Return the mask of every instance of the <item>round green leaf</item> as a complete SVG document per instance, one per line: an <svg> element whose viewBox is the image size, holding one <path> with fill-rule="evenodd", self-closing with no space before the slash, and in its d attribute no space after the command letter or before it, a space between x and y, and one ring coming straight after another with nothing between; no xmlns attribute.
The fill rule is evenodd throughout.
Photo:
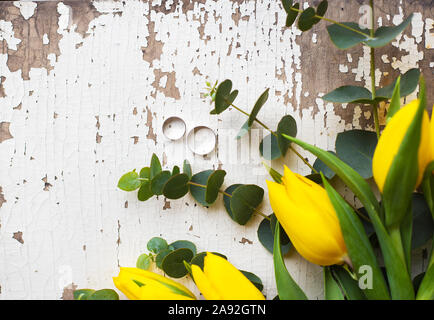
<svg viewBox="0 0 434 320"><path fill-rule="evenodd" d="M185 173L190 179L192 176L192 169L190 164L188 160L184 160L183 167L183 173Z"/></svg>
<svg viewBox="0 0 434 320"><path fill-rule="evenodd" d="M136 267L144 270L148 270L151 264L152 260L150 256L146 254L141 254L138 258L136 263Z"/></svg>
<svg viewBox="0 0 434 320"><path fill-rule="evenodd" d="M363 87L355 86L342 86L334 90L323 96L322 99L326 101L340 103L363 103L372 104L372 96L371 92L367 89Z"/></svg>
<svg viewBox="0 0 434 320"><path fill-rule="evenodd" d="M151 190L153 194L158 195L162 195L163 193L163 189L166 183L170 178L172 175L170 171L161 171L157 174L154 177L151 182Z"/></svg>
<svg viewBox="0 0 434 320"><path fill-rule="evenodd" d="M294 0L283 0L281 1L283 6L283 7L287 14L288 13L292 10L291 9L292 5L293 1Z"/></svg>
<svg viewBox="0 0 434 320"><path fill-rule="evenodd" d="M166 198L171 199L178 199L184 196L188 193L188 186L189 178L186 174L182 173L171 177L166 183L164 186L163 190L163 194Z"/></svg>
<svg viewBox="0 0 434 320"><path fill-rule="evenodd" d="M158 254L157 254L155 259L156 265L159 269L162 269L162 262L167 255L173 251L173 249L169 248L161 250Z"/></svg>
<svg viewBox="0 0 434 320"><path fill-rule="evenodd" d="M257 116L260 110L265 103L268 99L269 95L269 88L267 88L261 95L256 102L252 110L248 119L248 126L251 127Z"/></svg>
<svg viewBox="0 0 434 320"><path fill-rule="evenodd" d="M338 134L336 141L336 153L339 158L350 166L364 178L367 179L372 177L372 159L377 143L377 137L375 132L360 130L350 130Z"/></svg>
<svg viewBox="0 0 434 320"><path fill-rule="evenodd" d="M207 253L205 252L201 252L194 256L192 260L191 259L191 264L194 264L198 266L202 269L203 269L204 265L204 259ZM216 252L212 252L212 253L221 257L227 260L227 257L224 255Z"/></svg>
<svg viewBox="0 0 434 320"><path fill-rule="evenodd" d="M230 202L231 198L229 196L225 195L224 194L223 199L225 208L229 216L235 221L232 211L230 207ZM242 186L242 184L234 184L230 186L225 190L225 193L232 195L233 191L240 186Z"/></svg>
<svg viewBox="0 0 434 320"><path fill-rule="evenodd" d="M300 6L299 3L295 3L297 4L294 4L293 8L297 10L291 10L288 12L287 13L286 24L285 22L286 27L291 27L295 21L298 15L298 11Z"/></svg>
<svg viewBox="0 0 434 320"><path fill-rule="evenodd" d="M157 254L161 251L168 248L168 245L166 240L162 238L158 237L154 237L150 239L147 244L147 249L152 252Z"/></svg>
<svg viewBox="0 0 434 320"><path fill-rule="evenodd" d="M145 201L152 197L154 195L152 191L151 190L151 184L149 181L145 181L140 187L137 196L139 201Z"/></svg>
<svg viewBox="0 0 434 320"><path fill-rule="evenodd" d="M301 14L298 21L298 28L302 31L306 31L312 28L312 27L315 23L315 12L314 8L310 7L309 7L301 13Z"/></svg>
<svg viewBox="0 0 434 320"><path fill-rule="evenodd" d="M386 45L397 37L410 23L413 17L413 13L408 17L400 24L396 26L383 26L379 28L375 31L375 35L374 39L364 42L369 46L375 48L381 47Z"/></svg>
<svg viewBox="0 0 434 320"><path fill-rule="evenodd" d="M328 1L324 0L323 0L318 6L316 10L316 15L320 17L323 17L325 14L327 10L328 6ZM319 22L322 19L318 18L314 18L314 22L315 24Z"/></svg>
<svg viewBox="0 0 434 320"><path fill-rule="evenodd" d="M204 206L209 206L210 204L206 202L205 197L206 192L206 188L197 186L190 184L189 186L190 192L194 199L199 203ZM206 186L207 184L208 179L210 176L214 171L215 170L205 170L193 175L190 181L194 183Z"/></svg>
<svg viewBox="0 0 434 320"><path fill-rule="evenodd" d="M167 275L174 278L180 278L186 275L188 272L184 265L183 261L190 262L194 255L192 251L186 248L180 248L170 253L163 259L162 264L162 268Z"/></svg>
<svg viewBox="0 0 434 320"><path fill-rule="evenodd" d="M230 202L230 207L233 214L234 221L242 225L246 224L249 220L254 212L257 206L261 203L263 199L264 191L261 187L254 185L242 185L234 190Z"/></svg>
<svg viewBox="0 0 434 320"><path fill-rule="evenodd" d="M316 172L322 172L327 179L332 179L335 175L334 171L333 171L323 162L318 158L317 158L314 163L313 166L314 169L318 171ZM337 155L332 151L327 151L329 152L335 155ZM321 177L319 177L319 181L321 182ZM312 174L314 173L312 170Z"/></svg>
<svg viewBox="0 0 434 320"><path fill-rule="evenodd" d="M252 282L259 291L262 291L263 289L263 285L262 281L258 276L253 273L243 270L238 270L251 282Z"/></svg>
<svg viewBox="0 0 434 320"><path fill-rule="evenodd" d="M264 218L261 222L258 228L257 233L258 238L260 242L264 247L267 251L273 254L274 242L274 234L275 230L271 226L276 224L272 224L269 220ZM289 251L293 245L289 241L289 239L282 227L281 232L281 247L282 255L286 255ZM270 219L275 215L273 214L268 216ZM284 244L282 240L286 242Z"/></svg>
<svg viewBox="0 0 434 320"><path fill-rule="evenodd" d="M80 290L75 290L73 293L74 300L87 300L89 296L93 294L96 291L92 289L78 289Z"/></svg>
<svg viewBox="0 0 434 320"><path fill-rule="evenodd" d="M290 141L282 136L282 134L285 134L294 137L296 137L297 133L297 125L295 120L292 116L288 115L284 115L279 122L277 130L277 136L278 146L283 157L286 153L291 143Z"/></svg>
<svg viewBox="0 0 434 320"><path fill-rule="evenodd" d="M177 240L169 245L169 246L172 250L176 250L181 248L185 248L189 249L194 253L192 254L196 255L197 251L196 245L193 242L185 240Z"/></svg>
<svg viewBox="0 0 434 320"><path fill-rule="evenodd" d="M171 175L173 176L180 173L180 169L179 167L175 165L172 170L172 171Z"/></svg>
<svg viewBox="0 0 434 320"><path fill-rule="evenodd" d="M132 171L127 173L122 176L118 182L118 188L125 191L133 191L139 188L141 184L138 173L134 170Z"/></svg>
<svg viewBox="0 0 434 320"><path fill-rule="evenodd" d="M243 125L239 131L236 137L236 139L240 139L241 138L246 134L248 133L251 128L249 125L248 120L243 124Z"/></svg>
<svg viewBox="0 0 434 320"><path fill-rule="evenodd" d="M364 36L361 34L340 26L336 24L332 24L326 27L329 34L331 41L340 49L347 49L352 47L368 39L369 35ZM340 24L342 24L357 30L363 33L366 33L366 31L361 29L357 23L351 22L344 22Z"/></svg>
<svg viewBox="0 0 434 320"><path fill-rule="evenodd" d="M402 77L401 75L399 89L400 87L400 97L405 97L412 93L416 88L418 84L420 76L420 69L415 68L408 70ZM391 99L393 94L393 92L396 84L397 78L393 83L383 88L379 88L376 92L377 97Z"/></svg>
<svg viewBox="0 0 434 320"><path fill-rule="evenodd" d="M162 169L160 161L156 154L154 153L152 156L151 160L150 171L150 179L153 179L158 173L162 171Z"/></svg>
<svg viewBox="0 0 434 320"><path fill-rule="evenodd" d="M224 170L215 170L209 177L207 181L206 189L205 194L205 201L209 204L213 204L216 200L217 199L220 188L223 184L226 173Z"/></svg>
<svg viewBox="0 0 434 320"><path fill-rule="evenodd" d="M259 148L260 153L263 158L267 160L274 160L280 158L282 155L281 151L278 144L278 140L277 137L272 134L268 134L270 135L265 136L261 142Z"/></svg>
<svg viewBox="0 0 434 320"><path fill-rule="evenodd" d="M119 296L118 295L114 290L110 289L104 289L96 291L87 298L87 300L119 300Z"/></svg>
<svg viewBox="0 0 434 320"><path fill-rule="evenodd" d="M238 90L235 90L231 92L232 86L232 81L228 79L219 84L216 91L215 102L215 109L210 113L215 114L219 114L226 110L233 102L237 96L238 94Z"/></svg>
<svg viewBox="0 0 434 320"><path fill-rule="evenodd" d="M140 174L139 173L140 178L145 179L149 179L150 177L150 169L149 167L145 167L141 169Z"/></svg>

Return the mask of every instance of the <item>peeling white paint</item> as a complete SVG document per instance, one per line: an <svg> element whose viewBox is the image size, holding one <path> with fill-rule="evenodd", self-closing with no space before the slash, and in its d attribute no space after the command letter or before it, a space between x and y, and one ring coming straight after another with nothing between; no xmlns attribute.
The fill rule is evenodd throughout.
<svg viewBox="0 0 434 320"><path fill-rule="evenodd" d="M13 50L17 50L17 46L21 41L21 40L14 37L13 26L12 28L12 23L8 21L0 20L0 41L1 41L5 40L7 44L9 49Z"/></svg>
<svg viewBox="0 0 434 320"><path fill-rule="evenodd" d="M19 8L22 16L27 20L31 17L32 17L34 13L37 6L38 5L34 2L30 1L14 1L14 5Z"/></svg>

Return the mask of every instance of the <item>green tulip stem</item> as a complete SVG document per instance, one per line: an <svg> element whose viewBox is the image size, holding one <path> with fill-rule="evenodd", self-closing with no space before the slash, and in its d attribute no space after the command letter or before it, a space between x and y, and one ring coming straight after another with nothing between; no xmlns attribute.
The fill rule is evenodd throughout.
<svg viewBox="0 0 434 320"><path fill-rule="evenodd" d="M313 167L291 144L290 146L290 150L296 154L314 173L318 173L318 171L314 168ZM256 118L255 117L255 121L265 129L267 130L276 137L277 137L277 133L273 131L267 126L259 120ZM230 105L235 108L235 109L249 117L251 115L240 108L239 108L233 104Z"/></svg>
<svg viewBox="0 0 434 320"><path fill-rule="evenodd" d="M260 215L266 219L270 221L272 220L267 216L267 215L260 211L254 208L254 212ZM206 189L206 185L204 185L189 181L188 184L199 187ZM232 195L224 191L220 190L218 192L230 198L232 198Z"/></svg>
<svg viewBox="0 0 434 320"><path fill-rule="evenodd" d="M370 40L374 39L374 36L370 35L369 35L361 31L348 26L340 23L331 19L320 16L315 14L314 17L314 18L321 19L330 23L335 24L341 27L349 30L364 36L368 39L366 40ZM297 9L293 7L290 8L290 9L299 13L303 13L305 11L303 10Z"/></svg>
<svg viewBox="0 0 434 320"><path fill-rule="evenodd" d="M394 226L396 227L392 227L389 229L389 233L393 243L398 252L400 256L403 261L406 261L403 247L402 242L400 227L398 226Z"/></svg>
<svg viewBox="0 0 434 320"><path fill-rule="evenodd" d="M376 80L375 73L375 49L372 47L370 47L370 66L371 84L372 100L374 101L376 97L376 91L375 84ZM372 109L374 117L375 128L377 136L378 140L380 136L379 116L378 113L378 108L379 106L377 102L372 105ZM374 32L375 24L374 9L373 0L370 0L371 14L371 25L370 32L371 38L374 38L375 34Z"/></svg>

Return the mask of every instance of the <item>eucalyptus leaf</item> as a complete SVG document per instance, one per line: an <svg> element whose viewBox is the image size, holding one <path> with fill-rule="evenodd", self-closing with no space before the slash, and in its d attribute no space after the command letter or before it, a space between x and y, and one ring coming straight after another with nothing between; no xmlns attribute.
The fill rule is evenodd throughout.
<svg viewBox="0 0 434 320"><path fill-rule="evenodd" d="M134 170L125 174L119 179L118 184L118 188L119 188L124 191L133 191L139 188L142 182L139 179L139 174Z"/></svg>
<svg viewBox="0 0 434 320"><path fill-rule="evenodd" d="M169 247L173 248L173 250L176 250L181 248L185 248L190 249L193 253L193 255L196 255L197 251L196 245L192 242L187 240L177 240L169 245Z"/></svg>
<svg viewBox="0 0 434 320"><path fill-rule="evenodd" d="M205 194L205 201L209 204L213 204L216 200L221 187L224 181L224 176L225 178L226 172L223 170L215 170L209 177L207 181L206 189Z"/></svg>
<svg viewBox="0 0 434 320"><path fill-rule="evenodd" d="M215 102L215 109L213 110L213 114L219 114L226 110L233 102L236 98L238 94L238 90L231 91L232 89L232 81L228 79L219 84L216 91Z"/></svg>
<svg viewBox="0 0 434 320"><path fill-rule="evenodd" d="M238 270L259 290L260 291L262 291L264 286L263 285L262 281L258 276L253 273L243 270Z"/></svg>
<svg viewBox="0 0 434 320"><path fill-rule="evenodd" d="M364 41L369 39L369 34L363 35L336 24L332 24L326 27L329 34L331 40L333 44L340 49L348 49ZM342 24L353 29L355 29L365 34L365 31L361 29L357 23L351 22L344 22L340 24Z"/></svg>
<svg viewBox="0 0 434 320"><path fill-rule="evenodd" d="M150 256L146 254L141 254L138 258L136 263L136 267L144 270L148 270L152 262L152 260Z"/></svg>
<svg viewBox="0 0 434 320"><path fill-rule="evenodd" d="M293 8L297 10L291 10L287 13L286 24L285 22L286 27L291 27L294 23L298 15L298 11L300 7L299 3L297 3L293 5Z"/></svg>
<svg viewBox="0 0 434 320"><path fill-rule="evenodd" d="M173 176L180 173L180 168L178 166L174 166L172 170L172 171L171 175Z"/></svg>
<svg viewBox="0 0 434 320"><path fill-rule="evenodd" d="M282 155L286 155L286 153L290 145L290 142L281 135L284 134L295 137L297 134L297 125L295 119L290 115L284 115L279 122L277 130L277 138L278 146Z"/></svg>
<svg viewBox="0 0 434 320"><path fill-rule="evenodd" d="M225 193L223 196L224 206L229 216L235 221L230 205L231 197L230 197L226 194L232 195L233 191L237 188L243 185L241 184L234 184L230 186L224 191Z"/></svg>
<svg viewBox="0 0 434 320"><path fill-rule="evenodd" d="M262 163L266 168L270 175L273 179L275 182L280 183L282 182L282 174L281 174L277 171L274 169L270 167L264 162L262 162Z"/></svg>
<svg viewBox="0 0 434 320"><path fill-rule="evenodd" d="M162 269L162 263L164 259L167 255L173 251L173 249L171 248L166 248L168 249L163 249L157 254L155 258L156 266L160 269Z"/></svg>
<svg viewBox="0 0 434 320"><path fill-rule="evenodd" d="M167 181L171 178L172 174L170 171L164 170L166 171L161 171L157 174L154 177L151 182L151 190L153 194L158 195L162 195L163 193L163 189Z"/></svg>
<svg viewBox="0 0 434 320"><path fill-rule="evenodd" d="M365 44L371 47L375 48L382 47L386 45L397 37L410 23L413 17L413 13L408 17L400 24L396 26L383 26L379 28L375 31L375 37L371 40L365 41Z"/></svg>
<svg viewBox="0 0 434 320"><path fill-rule="evenodd" d="M372 93L367 89L363 87L348 85L342 86L330 92L322 97L323 100L331 102L340 103L363 103L372 104Z"/></svg>
<svg viewBox="0 0 434 320"><path fill-rule="evenodd" d="M335 172L328 167L325 163L320 160L322 159L317 158L314 163L313 166L314 169L318 172L322 172L327 179L330 180L335 176ZM336 155L336 153L332 151L327 151L329 152L335 155ZM312 173L313 174L314 174L313 170Z"/></svg>
<svg viewBox="0 0 434 320"><path fill-rule="evenodd" d="M292 3L293 5L293 0L281 0L282 4L283 7L287 14L288 13L291 11Z"/></svg>
<svg viewBox="0 0 434 320"><path fill-rule="evenodd" d="M259 112L262 107L266 102L268 100L269 94L269 88L267 88L261 95L256 102L252 110L248 119L248 126L251 127L257 116Z"/></svg>
<svg viewBox="0 0 434 320"><path fill-rule="evenodd" d="M248 122L250 121L248 119L243 125L239 131L236 137L236 139L240 139L246 134L250 131L251 127Z"/></svg>
<svg viewBox="0 0 434 320"><path fill-rule="evenodd" d="M374 132L356 129L342 132L337 135L336 142L336 153L339 158L350 166L364 178L368 179L372 177L372 160L378 140L376 133Z"/></svg>
<svg viewBox="0 0 434 320"><path fill-rule="evenodd" d="M194 174L189 182L195 183L189 185L189 189L191 194L196 201L200 204L204 206L210 206L210 204L206 202L205 196L206 192L206 187L208 179L214 171L215 170L207 170ZM204 187L197 186L193 184L197 184L202 186Z"/></svg>
<svg viewBox="0 0 434 320"><path fill-rule="evenodd" d="M306 31L312 28L312 27L316 22L315 13L315 9L311 7L309 7L301 13L298 22L298 28L302 31Z"/></svg>
<svg viewBox="0 0 434 320"><path fill-rule="evenodd" d="M260 187L255 185L242 185L234 190L230 202L230 206L233 216L234 221L235 221L241 225L244 225L248 222L255 211L257 206L262 202L264 194L264 190Z"/></svg>
<svg viewBox="0 0 434 320"><path fill-rule="evenodd" d="M118 295L114 290L110 289L102 289L96 291L89 296L88 295L87 300L119 300L119 296Z"/></svg>
<svg viewBox="0 0 434 320"><path fill-rule="evenodd" d="M397 78L400 78L399 91L399 97L403 97L407 96L412 93L416 89L419 82L420 74L420 69L414 68L409 70L404 74ZM392 98L395 87L398 79L395 80L395 81L386 87L380 88L376 91L376 96L389 99Z"/></svg>
<svg viewBox="0 0 434 320"><path fill-rule="evenodd" d="M344 292L345 296L348 300L366 300L365 295L358 285L358 281L354 280L350 275L347 270L346 270L341 266L335 265L330 267L331 272L333 277L337 282Z"/></svg>
<svg viewBox="0 0 434 320"><path fill-rule="evenodd" d="M192 169L190 164L188 160L184 160L183 167L183 173L185 173L190 179L192 176Z"/></svg>
<svg viewBox="0 0 434 320"><path fill-rule="evenodd" d="M150 173L150 179L153 179L158 173L162 171L162 169L160 161L157 155L154 153L151 158Z"/></svg>
<svg viewBox="0 0 434 320"><path fill-rule="evenodd" d="M149 179L150 177L150 167L145 167L140 170L140 175L139 173L140 178L145 179Z"/></svg>
<svg viewBox="0 0 434 320"><path fill-rule="evenodd" d="M173 278L179 278L183 277L187 275L188 271L185 267L183 261L190 262L194 255L190 249L186 248L182 248L174 250L165 256L162 262L162 268L164 272L168 275Z"/></svg>
<svg viewBox="0 0 434 320"><path fill-rule="evenodd" d="M93 294L96 291L92 289L77 289L79 290L75 290L73 293L74 300L87 300L89 296Z"/></svg>
<svg viewBox="0 0 434 320"><path fill-rule="evenodd" d="M139 201L145 201L151 198L154 194L151 189L151 184L149 181L145 181L140 187L138 191L137 196Z"/></svg>
<svg viewBox="0 0 434 320"><path fill-rule="evenodd" d="M272 134L268 134L270 135L265 136L261 142L259 148L260 153L263 158L267 160L274 160L281 157L282 155L281 151L279 147L278 140L276 136Z"/></svg>
<svg viewBox="0 0 434 320"><path fill-rule="evenodd" d="M152 252L158 254L159 252L168 248L168 245L166 240L160 237L154 237L150 239L147 244L147 249Z"/></svg>
<svg viewBox="0 0 434 320"><path fill-rule="evenodd" d="M272 224L270 220L275 215L273 214L268 216L269 219L264 218L259 225L257 232L257 235L260 242L264 247L268 251L273 255L274 241L275 223ZM289 252L292 247L292 245L288 237L283 229L281 231L281 250L283 257Z"/></svg>
<svg viewBox="0 0 434 320"><path fill-rule="evenodd" d="M166 198L171 199L178 199L184 196L188 193L189 188L188 187L189 178L186 174L182 173L171 177L166 183L164 186L163 190L163 194Z"/></svg>

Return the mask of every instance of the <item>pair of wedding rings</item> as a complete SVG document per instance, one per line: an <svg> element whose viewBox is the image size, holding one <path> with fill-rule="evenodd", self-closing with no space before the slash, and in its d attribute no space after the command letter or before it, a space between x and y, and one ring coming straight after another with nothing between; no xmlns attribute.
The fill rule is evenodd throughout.
<svg viewBox="0 0 434 320"><path fill-rule="evenodd" d="M214 131L210 128L206 126L196 126L189 131L187 135L187 144L190 150L194 153L198 155L206 155L210 153L215 149L216 141L216 135ZM184 120L175 116L167 118L163 123L162 128L163 135L168 139L174 141L183 138L186 132L186 124Z"/></svg>

